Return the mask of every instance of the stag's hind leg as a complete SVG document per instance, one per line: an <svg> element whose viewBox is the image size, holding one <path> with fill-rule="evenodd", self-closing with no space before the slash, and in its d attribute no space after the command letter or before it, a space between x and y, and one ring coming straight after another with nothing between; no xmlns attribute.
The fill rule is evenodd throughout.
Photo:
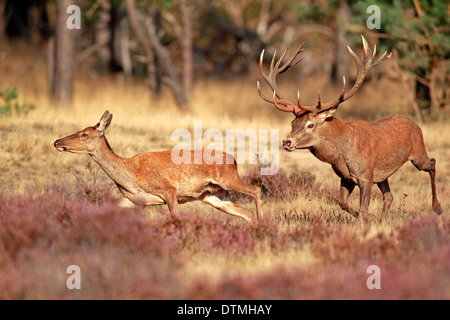
<svg viewBox="0 0 450 320"><path fill-rule="evenodd" d="M425 157L419 158L413 158L415 157L410 158L413 164L418 170L428 172L430 176L432 192L432 207L435 212L440 216L443 212L442 208L437 198L436 191L435 181L436 165L436 160L433 158L428 158L425 153Z"/></svg>
<svg viewBox="0 0 450 320"><path fill-rule="evenodd" d="M383 195L383 208L380 219L380 223L382 222L393 200L393 198L389 185L388 181L387 179L377 184Z"/></svg>

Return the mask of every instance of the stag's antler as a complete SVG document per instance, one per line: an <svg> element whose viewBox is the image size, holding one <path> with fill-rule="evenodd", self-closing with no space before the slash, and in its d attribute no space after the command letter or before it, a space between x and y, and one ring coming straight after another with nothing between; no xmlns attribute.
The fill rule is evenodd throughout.
<svg viewBox="0 0 450 320"><path fill-rule="evenodd" d="M298 63L304 59L302 58L294 62L295 58L304 50L302 48L304 44L304 41L298 48L295 54L284 64L280 67L281 62L286 55L289 49L289 46L275 64L276 50L272 58L268 75L264 74L263 69L263 62L264 54L265 50L263 50L260 57L259 70L262 77L267 83L273 91L273 99L269 99L262 94L261 87L259 81L257 81L257 90L261 98L266 101L275 105L279 110L289 112L297 112L301 111L298 107L292 104L281 95L277 87L276 80L277 75L287 71Z"/></svg>
<svg viewBox="0 0 450 320"><path fill-rule="evenodd" d="M275 79L276 75L286 71L303 59L301 59L293 63L294 58L302 51L303 42L293 57L284 65L279 72L278 67L286 54L288 49L284 53L274 67L275 53L271 63L269 76L264 75L262 71L262 59L264 52L262 52L260 62L260 73L274 92L273 99L266 98L261 92L260 86L258 81L258 92L262 99L275 105L280 110L289 112L293 112L298 116L308 112L312 112L316 114L330 109L337 108L339 104L351 98L359 89L364 81L366 74L373 68L391 57L392 53L388 54L386 52L379 58L375 62L374 60L376 52L376 45L372 52L365 38L361 35L364 51L364 59L362 64L357 56L349 46L347 47L358 69L357 78L352 88L346 93L346 80L344 75L343 80L343 87L339 96L331 101L322 104L319 91L318 96L318 103L314 106L306 106L301 104L300 97L300 92L298 92L297 105L289 101L281 96L277 88Z"/></svg>

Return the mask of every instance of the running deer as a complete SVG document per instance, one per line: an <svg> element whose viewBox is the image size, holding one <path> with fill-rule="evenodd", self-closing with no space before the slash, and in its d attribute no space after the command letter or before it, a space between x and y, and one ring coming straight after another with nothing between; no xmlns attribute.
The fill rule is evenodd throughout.
<svg viewBox="0 0 450 320"><path fill-rule="evenodd" d="M376 183L383 194L383 207L380 222L383 220L393 200L388 181L389 177L394 173L409 159L418 170L428 172L431 178L432 200L432 208L439 216L443 212L436 195L435 178L436 160L428 157L420 127L406 116L395 114L370 122L362 121L357 121L346 123L333 117L340 104L349 99L359 90L368 72L373 68L392 56L385 53L375 61L376 49L375 45L373 52L362 35L364 58L362 62L349 46L347 47L357 67L357 76L354 86L346 92L346 80L343 76L343 87L338 97L328 102L322 102L319 91L317 104L313 106L303 105L300 100L300 93L298 92L296 104L283 97L278 89L276 82L277 75L287 71L303 59L294 60L303 50L303 42L293 56L281 66L280 65L288 51L289 47L275 63L276 52L273 56L270 66L269 74L265 74L263 70L263 62L264 50L261 54L259 69L261 75L273 92L273 98L268 98L262 93L260 83L257 83L257 91L262 99L272 104L281 111L294 113L295 118L292 122L292 130L283 142L283 148L289 152L298 149L309 149L311 153L321 161L331 164L334 171L341 179L339 198L339 206L356 218L361 217L366 220L370 200L372 184ZM357 184L360 189L360 212L355 211L348 205L347 200Z"/></svg>
<svg viewBox="0 0 450 320"><path fill-rule="evenodd" d="M131 158L123 158L115 154L111 148L105 136L105 131L110 125L113 116L106 110L98 124L57 140L53 144L58 151L88 154L105 172L114 182L128 203L140 206L167 203L171 214L179 212L179 203L195 200L200 200L226 213L243 218L249 223L252 219L252 212L230 201L221 199L221 195L226 195L226 191L231 190L249 195L255 199L257 216L258 221L262 216L262 201L260 188L246 183L239 177L235 159L229 154L215 150L223 154L222 164L214 162L215 154L203 153L202 149L191 151L191 164L174 164L172 160L172 150L139 154ZM201 152L202 163L195 165L194 158L197 152ZM208 156L212 158L208 160Z"/></svg>

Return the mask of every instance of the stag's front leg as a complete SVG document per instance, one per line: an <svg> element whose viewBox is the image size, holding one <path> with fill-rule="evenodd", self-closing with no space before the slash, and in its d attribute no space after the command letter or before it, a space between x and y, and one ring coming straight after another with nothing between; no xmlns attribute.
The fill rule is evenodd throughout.
<svg viewBox="0 0 450 320"><path fill-rule="evenodd" d="M360 193L360 209L359 214L362 221L363 222L368 222L368 208L370 203L371 193L371 189L373 182L369 180L361 180L359 181Z"/></svg>
<svg viewBox="0 0 450 320"><path fill-rule="evenodd" d="M339 197L339 204L341 208L349 213L353 216L357 218L358 217L358 213L348 205L347 200L350 195L353 191L356 185L352 182L350 182L345 179L341 179L341 183Z"/></svg>

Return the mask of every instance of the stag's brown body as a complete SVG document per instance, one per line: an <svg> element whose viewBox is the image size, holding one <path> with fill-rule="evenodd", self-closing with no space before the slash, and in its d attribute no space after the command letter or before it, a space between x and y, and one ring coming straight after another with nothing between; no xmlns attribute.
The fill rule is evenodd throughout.
<svg viewBox="0 0 450 320"><path fill-rule="evenodd" d="M105 172L115 183L120 191L128 201L135 205L142 206L156 204L167 204L171 213L179 212L178 204L194 200L200 200L211 205L220 210L233 215L241 217L247 221L251 221L252 212L230 201L222 199L227 194L223 191L231 190L247 194L255 199L258 219L262 216L261 188L245 183L239 176L236 162L231 155L220 151L223 161L217 161L214 151L210 154L201 150L190 150L191 162L175 164L172 159L172 150L139 154L131 158L123 158L113 152L104 134L112 119L112 115L107 110L98 124L61 139L55 140L54 145L58 151L66 151L74 153L87 153L98 163ZM195 159L202 159L202 163L196 164ZM181 158L184 154L178 154ZM181 150L176 152L185 152Z"/></svg>
<svg viewBox="0 0 450 320"><path fill-rule="evenodd" d="M429 159L424 151L422 134L420 129L415 123L405 116L401 115L391 115L372 122L358 121L347 123L335 118L329 119L327 125L317 129L317 134L320 142L308 148L319 159L332 165L333 169L342 177L357 184L364 180L379 183L385 180L395 172L410 158L421 163ZM413 150L415 145L420 146L419 150Z"/></svg>
<svg viewBox="0 0 450 320"><path fill-rule="evenodd" d="M432 193L432 208L436 213L441 214L442 209L437 199L435 184L435 159L428 157L420 127L407 117L402 115L391 115L372 122L358 121L347 123L332 117L340 103L352 97L360 88L367 73L374 67L390 57L384 53L378 60L374 61L376 49L372 52L366 41L362 36L364 48L364 59L362 63L354 52L348 48L358 68L358 74L354 85L347 93L345 77L343 79L343 88L338 98L326 103L322 103L319 92L317 105L313 106L303 106L298 93L297 105L282 97L276 85L276 76L288 70L302 59L295 61L296 56L302 51L302 44L292 58L280 67L281 61L286 54L287 50L275 64L275 53L272 59L269 75L265 75L262 70L263 57L264 51L261 55L260 66L260 74L273 90L273 98L269 99L262 94L259 82L258 91L262 99L275 105L279 110L294 113L295 118L292 122L292 130L283 142L284 150L293 151L297 149L308 149L319 159L330 164L335 172L341 179L341 185L339 197L339 203L342 209L357 217L362 216L365 220L370 201L371 187L375 182L383 194L383 209L380 220L383 219L393 200L389 185L388 178L400 168L409 159L418 170L429 172L431 181ZM360 213L356 212L348 205L347 199L357 184L360 189Z"/></svg>

